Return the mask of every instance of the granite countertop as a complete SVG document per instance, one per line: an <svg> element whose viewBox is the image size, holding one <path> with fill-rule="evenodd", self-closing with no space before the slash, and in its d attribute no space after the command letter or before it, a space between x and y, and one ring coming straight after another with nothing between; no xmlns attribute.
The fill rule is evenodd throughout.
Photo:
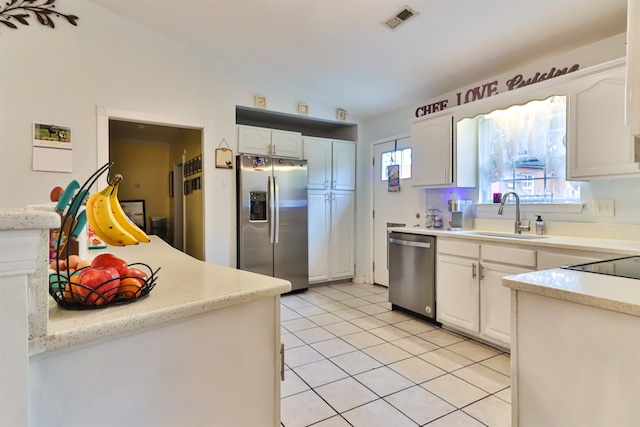
<svg viewBox="0 0 640 427"><path fill-rule="evenodd" d="M151 243L122 247L111 247L102 251L90 251L90 259L103 252L109 252L124 259L129 263L144 262L154 269L161 267L156 286L147 297L131 303L93 310L66 310L61 308L50 298L47 336L32 339L29 344L30 355L36 354L62 347L83 343L104 337L116 335L170 321L281 294L290 291L291 285L288 281L200 261L173 248L156 236L151 236Z"/></svg>
<svg viewBox="0 0 640 427"><path fill-rule="evenodd" d="M551 269L503 277L503 285L515 290L522 291L557 299L595 307L636 316L640 316L640 280L593 273L562 269Z"/></svg>
<svg viewBox="0 0 640 427"><path fill-rule="evenodd" d="M487 233L502 234L506 236L512 233L506 232L501 232L477 230L453 231L438 229L403 227L394 227L387 230L407 233L429 235L440 237L450 237L476 241L481 241L548 248L569 249L587 251L602 252L625 255L633 255L640 254L640 242L636 241L567 236L545 235L540 238L520 238L482 235L470 233ZM525 234L525 236L537 237L529 233Z"/></svg>
<svg viewBox="0 0 640 427"><path fill-rule="evenodd" d="M14 209L12 210L0 210L0 231L21 230L46 229L60 227L61 220L59 215L54 212L35 211L20 209Z"/></svg>

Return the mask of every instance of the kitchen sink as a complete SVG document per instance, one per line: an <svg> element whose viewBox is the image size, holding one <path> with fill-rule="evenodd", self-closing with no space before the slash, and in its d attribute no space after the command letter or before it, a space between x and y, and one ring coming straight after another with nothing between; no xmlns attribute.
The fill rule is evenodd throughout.
<svg viewBox="0 0 640 427"><path fill-rule="evenodd" d="M466 231L461 233L464 234L475 235L479 236L496 237L518 239L543 239L548 237L546 236L534 235L526 234L504 233L495 232L475 231Z"/></svg>

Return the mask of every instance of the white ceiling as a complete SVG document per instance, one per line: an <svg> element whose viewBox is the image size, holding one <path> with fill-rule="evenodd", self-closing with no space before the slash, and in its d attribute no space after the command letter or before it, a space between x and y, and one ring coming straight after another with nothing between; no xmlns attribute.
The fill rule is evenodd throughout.
<svg viewBox="0 0 640 427"><path fill-rule="evenodd" d="M420 102L454 89L625 31L626 27L626 0L91 0L117 13L196 47L216 61L255 74L261 81L272 80L278 84L284 83L300 93L302 102L307 95L331 106L343 108L356 117L365 118ZM393 31L383 26L382 22L402 9L406 5L420 13Z"/></svg>

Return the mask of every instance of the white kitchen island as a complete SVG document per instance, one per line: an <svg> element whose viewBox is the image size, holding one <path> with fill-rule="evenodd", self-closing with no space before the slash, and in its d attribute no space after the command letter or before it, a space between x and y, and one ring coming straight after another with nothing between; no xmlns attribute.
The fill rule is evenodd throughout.
<svg viewBox="0 0 640 427"><path fill-rule="evenodd" d="M0 321L7 321L0 330L0 354L5 362L0 368L0 425L13 427L88 426L275 426L280 424L279 404L281 359L280 354L279 295L290 290L290 282L202 262L172 248L154 236L150 244L107 249L130 263L143 262L154 268L161 267L156 286L147 297L133 303L93 310L74 311L61 309L47 294L46 265L46 236L53 220L50 213L12 213L5 215L0 211L0 242L4 256L0 261L0 291L4 297L0 302ZM33 235L31 261L10 260L5 254L14 252L26 235ZM27 226L19 219L21 215L32 219Z"/></svg>
<svg viewBox="0 0 640 427"><path fill-rule="evenodd" d="M601 426L631 427L640 425L640 280L561 269L552 269L505 277L502 283L512 289L512 327L511 364L513 427Z"/></svg>

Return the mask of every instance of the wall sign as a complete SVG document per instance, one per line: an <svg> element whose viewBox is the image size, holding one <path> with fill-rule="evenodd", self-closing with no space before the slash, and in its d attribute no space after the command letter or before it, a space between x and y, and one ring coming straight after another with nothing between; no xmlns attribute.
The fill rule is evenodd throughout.
<svg viewBox="0 0 640 427"><path fill-rule="evenodd" d="M504 84L507 91L509 91L577 71L579 68L579 64L575 64L571 67L557 68L553 67L549 70L537 72L532 76L526 77L521 74L518 74L511 78L506 80ZM455 101L457 106L487 98L498 94L499 81L495 80L478 86L469 88L455 94ZM415 111L415 117L422 117L446 109L450 103L450 99L444 99L430 104L418 107Z"/></svg>
<svg viewBox="0 0 640 427"><path fill-rule="evenodd" d="M231 169L233 168L233 153L229 146L224 138L223 138L215 152L215 164L216 168ZM225 147L222 147L224 143Z"/></svg>

